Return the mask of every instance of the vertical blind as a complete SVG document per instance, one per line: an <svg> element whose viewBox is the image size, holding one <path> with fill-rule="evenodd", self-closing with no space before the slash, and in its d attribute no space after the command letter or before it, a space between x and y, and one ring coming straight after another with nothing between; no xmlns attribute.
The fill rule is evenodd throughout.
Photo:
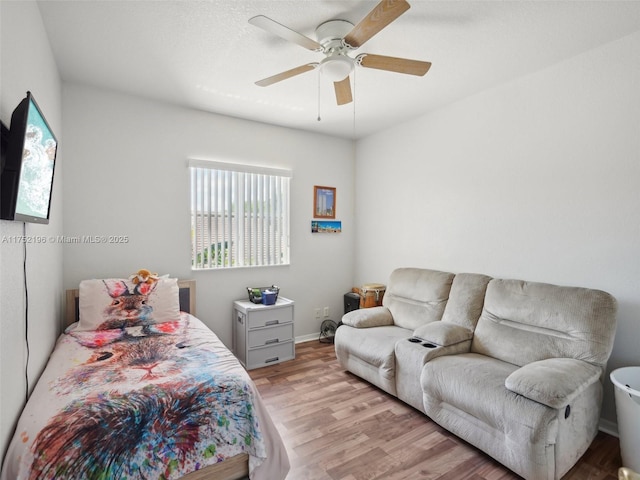
<svg viewBox="0 0 640 480"><path fill-rule="evenodd" d="M197 160L190 160L192 264L192 269L211 269L289 264L290 200L290 187L291 171L279 169Z"/></svg>

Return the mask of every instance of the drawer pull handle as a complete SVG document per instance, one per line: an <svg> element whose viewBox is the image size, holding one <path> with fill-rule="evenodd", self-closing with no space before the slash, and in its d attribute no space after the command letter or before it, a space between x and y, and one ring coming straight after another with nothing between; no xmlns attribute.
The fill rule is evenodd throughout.
<svg viewBox="0 0 640 480"><path fill-rule="evenodd" d="M267 326L269 326L279 324L279 320L276 319L276 320L267 321L265 324Z"/></svg>
<svg viewBox="0 0 640 480"><path fill-rule="evenodd" d="M267 359L266 358L265 363L270 363L275 362L279 360L279 357L275 357Z"/></svg>
<svg viewBox="0 0 640 480"><path fill-rule="evenodd" d="M271 344L279 343L279 338L274 338L276 339L271 339L266 341L265 343L266 345Z"/></svg>

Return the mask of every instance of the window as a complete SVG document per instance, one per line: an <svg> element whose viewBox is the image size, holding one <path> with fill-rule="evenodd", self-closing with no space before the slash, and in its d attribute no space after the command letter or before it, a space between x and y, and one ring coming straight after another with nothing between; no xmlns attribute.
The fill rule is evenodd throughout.
<svg viewBox="0 0 640 480"><path fill-rule="evenodd" d="M290 185L291 171L286 170L190 159L192 264L192 269L213 269L258 266L283 265L289 264L290 200Z"/></svg>

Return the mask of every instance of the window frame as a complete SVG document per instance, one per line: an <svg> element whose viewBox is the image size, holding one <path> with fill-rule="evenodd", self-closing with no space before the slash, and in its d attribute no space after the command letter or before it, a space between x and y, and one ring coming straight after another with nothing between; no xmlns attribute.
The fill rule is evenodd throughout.
<svg viewBox="0 0 640 480"><path fill-rule="evenodd" d="M191 247L191 269L195 271L266 267L290 265L290 199L292 171L287 169L209 160L189 159L187 163L189 172ZM216 184L223 185L223 191L214 190Z"/></svg>

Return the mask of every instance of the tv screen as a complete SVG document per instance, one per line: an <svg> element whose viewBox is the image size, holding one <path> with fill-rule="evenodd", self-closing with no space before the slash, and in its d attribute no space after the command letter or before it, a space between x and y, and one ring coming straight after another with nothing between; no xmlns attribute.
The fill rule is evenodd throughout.
<svg viewBox="0 0 640 480"><path fill-rule="evenodd" d="M12 114L1 180L0 218L10 220L39 223L48 223L49 219L57 148L57 140L31 93L27 91L27 96L21 101Z"/></svg>

